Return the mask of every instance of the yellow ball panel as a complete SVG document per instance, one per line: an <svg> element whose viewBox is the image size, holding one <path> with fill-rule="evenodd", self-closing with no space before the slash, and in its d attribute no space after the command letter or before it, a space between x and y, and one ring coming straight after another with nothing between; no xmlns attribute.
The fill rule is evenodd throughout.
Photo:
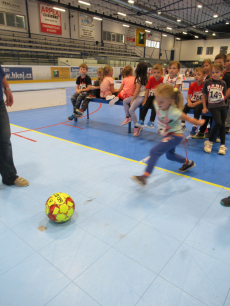
<svg viewBox="0 0 230 306"><path fill-rule="evenodd" d="M45 211L48 216L49 210L49 206L47 205L45 205Z"/></svg>
<svg viewBox="0 0 230 306"><path fill-rule="evenodd" d="M47 203L48 206L51 206L55 204L55 197L54 199L52 195L48 200Z"/></svg>
<svg viewBox="0 0 230 306"><path fill-rule="evenodd" d="M73 205L73 203L69 201L67 203L68 206L72 207Z"/></svg>
<svg viewBox="0 0 230 306"><path fill-rule="evenodd" d="M71 197L69 195L65 193L61 193L62 196L66 198Z"/></svg>
<svg viewBox="0 0 230 306"><path fill-rule="evenodd" d="M59 208L57 207L55 207L52 214L55 215L57 215L59 211Z"/></svg>
<svg viewBox="0 0 230 306"><path fill-rule="evenodd" d="M66 216L63 214L58 214L56 217L57 222L61 222L66 221Z"/></svg>
<svg viewBox="0 0 230 306"><path fill-rule="evenodd" d="M64 204L60 206L60 212L62 213L66 213L68 211L69 207L65 204Z"/></svg>
<svg viewBox="0 0 230 306"><path fill-rule="evenodd" d="M74 211L72 207L71 209L69 209L68 213L67 211L67 216L70 218L73 214Z"/></svg>
<svg viewBox="0 0 230 306"><path fill-rule="evenodd" d="M56 193L51 196L55 198L55 203L59 205L62 204L66 203L65 202L65 198L62 193Z"/></svg>

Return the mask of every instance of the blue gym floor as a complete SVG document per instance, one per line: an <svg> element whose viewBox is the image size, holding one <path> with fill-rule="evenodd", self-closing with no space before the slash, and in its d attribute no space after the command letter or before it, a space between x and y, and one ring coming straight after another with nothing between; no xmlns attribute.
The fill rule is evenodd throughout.
<svg viewBox="0 0 230 306"><path fill-rule="evenodd" d="M219 144L215 144L212 154L206 154L203 150L203 140L190 140L187 147L189 159L194 159L197 166L183 176L178 173L179 164L170 162L163 156L159 161L150 179L147 187L143 189L130 180L130 175L141 174L145 167L140 161L149 156L149 151L161 138L156 132L156 128L149 130L145 128L137 139L127 132L127 126L121 126L124 116L123 108L90 103L90 119L82 118L77 122L65 122L72 111L70 96L75 90L67 87L67 106L56 107L10 113L14 159L18 174L29 180L30 186L23 188L0 185L0 305L27 306L58 305L79 306L173 306L230 305L230 208L223 207L219 203L222 198L230 195L229 152L224 156L217 155ZM44 208L47 198L55 192L66 192L75 200L76 210L71 220L63 224L55 224L46 217ZM177 152L185 155L184 145L179 145ZM230 135L226 135L226 146L230 148ZM42 225L48 228L42 232L37 228ZM186 137L192 125L187 124Z"/></svg>

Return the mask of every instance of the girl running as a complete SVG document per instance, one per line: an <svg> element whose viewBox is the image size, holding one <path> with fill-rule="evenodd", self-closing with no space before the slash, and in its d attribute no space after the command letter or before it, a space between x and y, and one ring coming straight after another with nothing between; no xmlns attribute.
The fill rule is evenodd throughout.
<svg viewBox="0 0 230 306"><path fill-rule="evenodd" d="M147 182L147 178L150 176L157 161L160 156L166 153L167 159L178 162L183 164L179 169L180 172L185 172L196 165L193 161L175 153L176 146L179 145L183 138L183 134L181 126L181 120L184 120L196 125L202 126L205 122L205 120L199 120L192 118L188 116L182 112L183 104L183 97L179 89L175 88L168 84L164 84L158 86L155 91L155 95L156 99L154 103L158 118L158 132L164 137L161 142L151 149L150 154L150 158L148 161L148 165L143 175L139 176L130 176L133 180L142 186L145 186Z"/></svg>

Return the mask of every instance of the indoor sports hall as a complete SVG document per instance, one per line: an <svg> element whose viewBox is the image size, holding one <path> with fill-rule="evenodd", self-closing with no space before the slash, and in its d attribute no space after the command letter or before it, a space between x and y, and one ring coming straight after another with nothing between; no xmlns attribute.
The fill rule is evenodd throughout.
<svg viewBox="0 0 230 306"><path fill-rule="evenodd" d="M143 126L138 137L134 137L134 124L121 125L126 117L122 100L110 107L109 100L93 97L83 115L76 115L72 121L67 118L73 113L72 97L76 92L76 79L81 76L79 66L84 62L88 67L87 73L93 83L97 80L97 68L111 66L113 70L114 88L119 89L122 83L122 70L128 65L133 67L134 75L140 61L148 64L148 78L154 75L154 64L161 64L166 79L171 61L180 62L181 89L185 105L190 85L196 81L196 68L202 66L203 61L208 59L215 64L217 54L224 54L224 74L230 72L227 67L230 50L230 4L223 0L181 1L169 0L159 1L93 0L88 2L73 0L48 1L8 0L0 5L0 61L4 74L1 78L5 101L10 90L14 100L13 106L7 108L10 123L13 158L18 175L29 181L29 186L22 187L0 183L0 306L25 306L191 306L230 306L230 207L219 204L221 200L230 196L230 133L226 132L225 139L226 155L217 154L222 142L214 141L210 155L204 151L204 142L211 138L194 139L191 133L194 124L187 122L183 140L176 148L176 153L194 161L196 166L184 173L179 171L181 164L168 159L165 154L160 157L145 187L138 185L129 177L143 175L149 160L150 150L163 140L158 131L157 116L153 129ZM47 200L55 193L67 193L75 202L75 210L69 221L58 223L48 218L45 208ZM138 107L135 112L138 120L143 109ZM151 109L145 118L145 124L149 121ZM5 133L0 122L0 137ZM0 148L0 158L4 161L5 157ZM0 107L0 121L4 118ZM191 110L188 117L195 118ZM209 128L214 129L214 121Z"/></svg>

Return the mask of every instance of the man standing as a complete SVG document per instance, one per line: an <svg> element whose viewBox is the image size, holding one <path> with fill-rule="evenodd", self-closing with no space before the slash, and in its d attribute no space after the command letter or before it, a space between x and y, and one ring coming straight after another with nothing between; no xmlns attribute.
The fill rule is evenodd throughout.
<svg viewBox="0 0 230 306"><path fill-rule="evenodd" d="M23 178L18 176L13 160L12 149L10 138L11 136L10 126L8 114L6 108L13 105L13 97L11 92L7 81L5 77L5 73L0 65L0 124L0 173L2 177L2 182L7 185L15 185L21 187L29 186L29 182ZM6 96L6 102L4 102L3 97L3 89Z"/></svg>

